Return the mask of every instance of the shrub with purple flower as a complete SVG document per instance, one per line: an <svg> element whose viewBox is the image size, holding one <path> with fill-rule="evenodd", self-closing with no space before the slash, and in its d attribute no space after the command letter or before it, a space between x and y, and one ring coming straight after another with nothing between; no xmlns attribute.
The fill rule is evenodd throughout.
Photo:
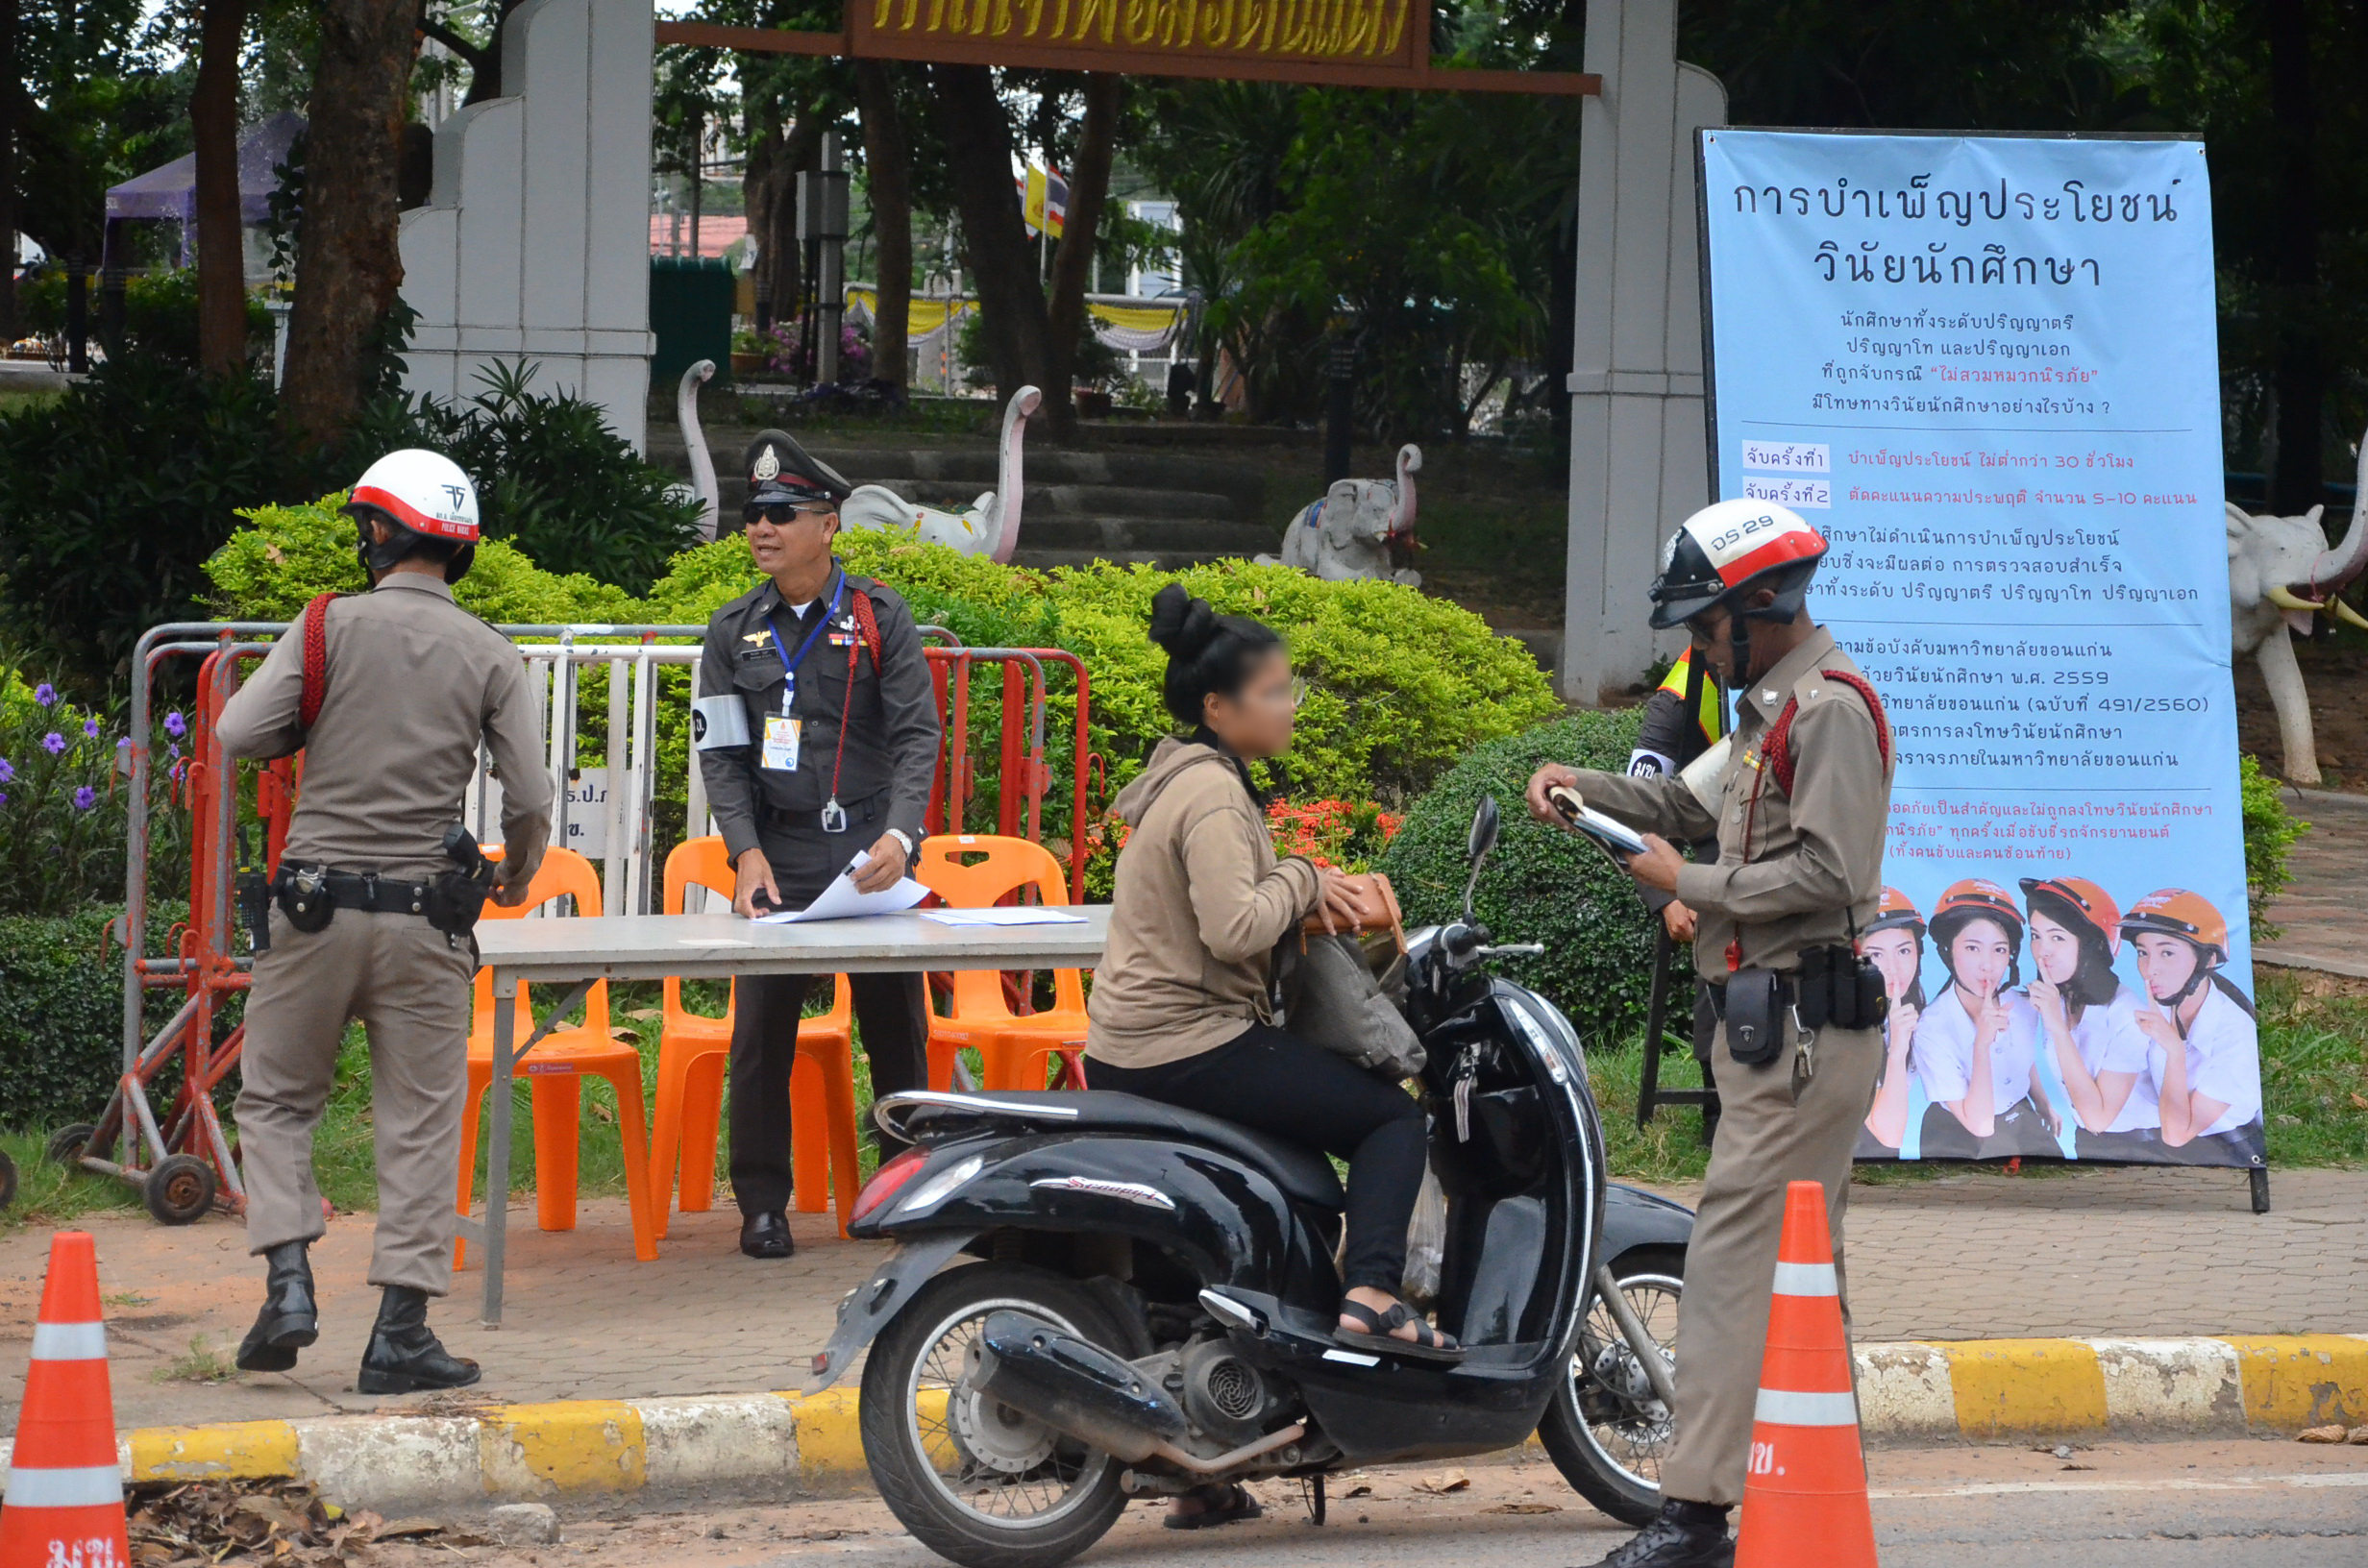
<svg viewBox="0 0 2368 1568"><path fill-rule="evenodd" d="M177 741L186 733L187 726L186 722L181 712L177 709L167 713L162 723L162 726L166 734Z"/></svg>
<svg viewBox="0 0 2368 1568"><path fill-rule="evenodd" d="M111 718L120 736L120 713L84 707L66 698L49 682L37 683L0 665L0 785L9 786L0 796L0 916L67 916L96 906L120 906L124 889L127 792L117 775L128 763L129 737L105 745ZM185 895L187 885L187 812L168 805L169 785L160 777L153 788L151 884L160 896ZM149 739L158 753L166 750L170 729L160 722Z"/></svg>

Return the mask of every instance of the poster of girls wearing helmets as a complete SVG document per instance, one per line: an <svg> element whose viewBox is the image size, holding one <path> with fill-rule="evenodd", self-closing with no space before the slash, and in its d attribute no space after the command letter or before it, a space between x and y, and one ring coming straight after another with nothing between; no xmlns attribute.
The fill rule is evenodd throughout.
<svg viewBox="0 0 2368 1568"><path fill-rule="evenodd" d="M1898 747L1880 903L1861 916L1859 937L1889 997L1883 1067L1858 1149L1865 1159L2030 1159L2258 1166L2263 1159L2259 1051L2253 1004L2229 625L2208 173L2199 140L1708 130L1698 135L1714 497L1781 503L1806 515L1831 546L1807 602L1880 692Z"/></svg>

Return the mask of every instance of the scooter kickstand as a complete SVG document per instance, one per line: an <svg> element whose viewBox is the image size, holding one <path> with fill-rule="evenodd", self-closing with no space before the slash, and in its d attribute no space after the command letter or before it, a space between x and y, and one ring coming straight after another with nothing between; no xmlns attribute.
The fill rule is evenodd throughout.
<svg viewBox="0 0 2368 1568"><path fill-rule="evenodd" d="M1303 1492L1312 1526L1321 1527L1326 1523L1327 1502L1324 1474L1318 1473L1303 1479Z"/></svg>

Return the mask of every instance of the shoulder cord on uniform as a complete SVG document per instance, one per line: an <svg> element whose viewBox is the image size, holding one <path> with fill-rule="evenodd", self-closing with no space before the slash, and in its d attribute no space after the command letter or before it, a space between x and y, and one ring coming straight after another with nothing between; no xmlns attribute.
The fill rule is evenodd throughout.
<svg viewBox="0 0 2368 1568"><path fill-rule="evenodd" d="M316 723L325 699L328 673L328 657L326 644L326 611L330 601L345 596L333 592L323 592L308 602L300 618L300 633L302 641L303 674L298 719L300 735L308 734Z"/></svg>
<svg viewBox="0 0 2368 1568"><path fill-rule="evenodd" d="M842 712L828 799L836 804L850 717L851 711L859 643L872 653L876 677L881 672L880 640L876 618L868 592L858 586L853 592L851 608L859 637L849 642L848 694L841 703Z"/></svg>
<svg viewBox="0 0 2368 1568"><path fill-rule="evenodd" d="M1757 805L1766 778L1772 771L1788 798L1791 793L1794 772L1789 747L1789 731L1800 707L1796 695L1789 699L1761 739L1759 760L1754 762L1746 752L1745 762L1754 768L1756 777L1747 805L1741 854L1748 865ZM1818 672L1827 678L1839 681L1858 693L1866 703L1875 728L1880 758L1887 769L1891 763L1890 732L1881 701L1870 682L1848 672L1829 669ZM1858 939L1854 906L1845 906L1845 916L1853 946ZM1731 942L1727 954L1731 970L1739 967L1739 942Z"/></svg>

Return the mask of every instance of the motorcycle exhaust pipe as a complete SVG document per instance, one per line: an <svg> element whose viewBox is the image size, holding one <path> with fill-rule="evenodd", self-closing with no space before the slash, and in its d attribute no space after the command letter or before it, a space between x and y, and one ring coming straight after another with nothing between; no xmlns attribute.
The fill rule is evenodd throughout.
<svg viewBox="0 0 2368 1568"><path fill-rule="evenodd" d="M985 1395L1132 1465L1172 1448L1190 1430L1183 1411L1135 1368L1113 1354L1031 1314L1006 1310L990 1313L980 1334L978 1362L969 1381Z"/></svg>

